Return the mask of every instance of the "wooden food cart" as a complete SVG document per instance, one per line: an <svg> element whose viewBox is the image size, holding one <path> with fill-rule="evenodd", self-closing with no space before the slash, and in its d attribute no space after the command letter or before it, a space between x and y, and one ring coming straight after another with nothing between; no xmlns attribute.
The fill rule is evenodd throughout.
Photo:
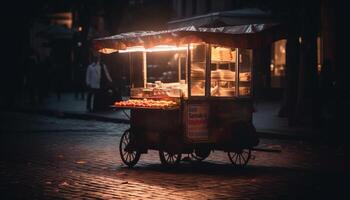
<svg viewBox="0 0 350 200"><path fill-rule="evenodd" d="M131 167L137 163L141 155L149 150L158 150L161 163L167 166L177 165L181 160L182 154L189 154L193 159L202 160L208 157L211 151L216 150L227 152L230 161L236 166L246 166L251 156L251 149L259 143L252 121L253 108L252 103L252 49L242 47L249 47L249 37L254 37L254 34L217 32L213 29L200 30L186 27L188 28L154 32L132 32L94 40L95 47L102 53L109 53L113 52L124 53L130 58L130 100L114 103L117 109L130 109L130 128L124 132L121 138L119 148L122 161L127 165Z"/></svg>

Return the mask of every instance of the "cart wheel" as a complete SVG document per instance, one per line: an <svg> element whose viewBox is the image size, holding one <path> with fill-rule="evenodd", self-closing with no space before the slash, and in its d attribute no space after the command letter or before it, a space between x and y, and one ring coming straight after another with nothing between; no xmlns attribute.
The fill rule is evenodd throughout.
<svg viewBox="0 0 350 200"><path fill-rule="evenodd" d="M159 153L160 160L163 165L168 166L174 166L178 165L181 159L182 154L174 154L166 152L160 150Z"/></svg>
<svg viewBox="0 0 350 200"><path fill-rule="evenodd" d="M233 165L239 167L243 167L247 164L251 157L251 149L244 149L234 152L228 152L228 156L230 160Z"/></svg>
<svg viewBox="0 0 350 200"><path fill-rule="evenodd" d="M194 152L191 153L191 158L197 161L202 161L207 158L210 154L210 150L204 149L206 150L196 149L195 148Z"/></svg>
<svg viewBox="0 0 350 200"><path fill-rule="evenodd" d="M140 158L140 152L133 150L127 149L129 144L130 144L130 139L132 136L130 132L130 129L129 129L125 131L121 138L119 146L119 150L122 161L129 167L133 167L138 161Z"/></svg>

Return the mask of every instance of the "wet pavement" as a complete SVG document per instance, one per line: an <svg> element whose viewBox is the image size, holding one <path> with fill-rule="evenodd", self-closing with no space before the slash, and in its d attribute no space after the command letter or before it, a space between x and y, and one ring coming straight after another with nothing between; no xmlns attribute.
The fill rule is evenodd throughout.
<svg viewBox="0 0 350 200"><path fill-rule="evenodd" d="M151 151L142 155L138 164L132 169L127 168L121 161L118 150L118 146L121 134L127 129L129 125L92 121L76 120L15 113L0 113L1 127L0 189L1 199L338 199L346 193L349 165L346 154L340 150L321 144L314 144L301 141L261 140L260 146L266 148L274 148L281 149L281 153L253 152L253 158L245 169L236 169L231 165L226 153L218 151L213 152L204 162L182 162L177 169L168 169L161 166L157 151Z"/></svg>

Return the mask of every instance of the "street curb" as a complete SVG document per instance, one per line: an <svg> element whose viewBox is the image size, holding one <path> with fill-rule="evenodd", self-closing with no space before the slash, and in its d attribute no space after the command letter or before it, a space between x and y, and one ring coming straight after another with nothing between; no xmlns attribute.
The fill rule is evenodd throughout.
<svg viewBox="0 0 350 200"><path fill-rule="evenodd" d="M94 114L86 113L81 113L62 111L53 110L35 109L25 109L21 108L23 109L18 109L14 111L25 113L36 114L40 114L44 115L57 117L62 118L83 119L81 120L93 120L107 122L118 123L122 123L126 124L130 123L130 120L126 119L122 119L109 117L102 116Z"/></svg>
<svg viewBox="0 0 350 200"><path fill-rule="evenodd" d="M315 139L310 134L300 135L284 134L280 134L275 132L266 132L257 130L257 134L259 138L268 139L272 139L289 140L295 140L312 141Z"/></svg>
<svg viewBox="0 0 350 200"><path fill-rule="evenodd" d="M81 120L93 120L106 122L117 123L129 124L131 120L127 119L124 119L108 117L103 116L90 113L81 113L62 111L43 109L34 109L23 108L14 110L11 111L26 113L34 114L38 114L57 117L60 118L83 119ZM272 131L260 130L258 128L257 133L258 137L264 139L271 139L290 140L294 140L313 141L315 137L312 137L312 134L281 134L276 131Z"/></svg>

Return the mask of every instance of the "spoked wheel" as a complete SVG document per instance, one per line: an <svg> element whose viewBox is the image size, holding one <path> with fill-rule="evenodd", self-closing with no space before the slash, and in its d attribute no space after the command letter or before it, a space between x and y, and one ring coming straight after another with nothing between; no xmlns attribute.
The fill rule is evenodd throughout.
<svg viewBox="0 0 350 200"><path fill-rule="evenodd" d="M163 151L160 150L159 153L160 160L163 165L166 166L174 166L178 165L181 159L182 154L176 154L170 153Z"/></svg>
<svg viewBox="0 0 350 200"><path fill-rule="evenodd" d="M130 148L130 143L132 135L130 131L130 129L129 129L125 131L121 138L119 146L119 150L122 161L129 167L133 167L138 161L140 158L140 152L139 152Z"/></svg>
<svg viewBox="0 0 350 200"><path fill-rule="evenodd" d="M207 158L210 154L210 149L195 149L194 152L191 153L191 158L194 160L198 161L202 161Z"/></svg>
<svg viewBox="0 0 350 200"><path fill-rule="evenodd" d="M251 149L244 149L234 152L228 152L228 156L230 160L233 165L238 167L242 167L246 166L251 157Z"/></svg>

